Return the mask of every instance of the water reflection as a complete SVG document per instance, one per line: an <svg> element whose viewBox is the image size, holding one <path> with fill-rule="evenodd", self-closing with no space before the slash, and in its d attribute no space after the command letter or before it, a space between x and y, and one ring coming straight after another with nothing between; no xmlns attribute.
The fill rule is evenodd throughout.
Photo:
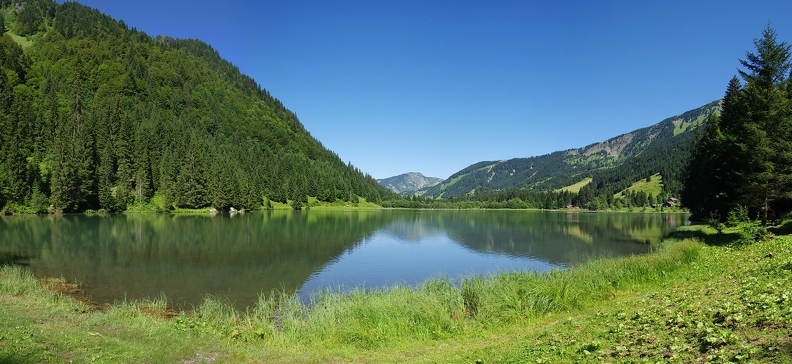
<svg viewBox="0 0 792 364"><path fill-rule="evenodd" d="M506 270L529 270L542 271L576 265L594 258L648 253L661 241L662 237L687 220L687 214L647 214L562 212L552 211L394 211L392 221L377 232L374 237L312 275L299 291L304 298L324 287L351 288L373 288L396 284L417 284L431 277L458 277L473 274L486 274Z"/></svg>
<svg viewBox="0 0 792 364"><path fill-rule="evenodd" d="M260 293L274 290L294 291L314 272L321 269L325 264L373 233L380 224L380 214L354 213L324 215L320 213L309 214L289 211L248 214L232 217L220 216L127 215L103 217L77 216L17 217L0 220L0 251L31 256L30 266L36 275L61 277L81 283L94 300L106 302L128 298L156 297L162 292L178 304L198 303L208 294L224 297L243 305L253 302Z"/></svg>
<svg viewBox="0 0 792 364"><path fill-rule="evenodd" d="M668 233L688 218L684 214L648 214L559 212L549 211L533 211L522 214L509 214L503 216L484 211L474 216L466 216L451 220L447 225L452 237L462 244L482 253L491 252L499 252L511 255L545 260L554 265L564 266L575 265L594 258L646 253Z"/></svg>
<svg viewBox="0 0 792 364"><path fill-rule="evenodd" d="M0 219L0 263L25 263L36 275L61 277L81 283L94 300L101 302L159 296L161 292L177 304L186 305L200 302L206 294L224 297L242 308L254 302L259 294L273 290L298 291L304 296L328 286L373 287L396 283L415 284L433 276L458 276L464 274L481 274L504 269L524 269L543 270L577 264L594 257L645 253L675 226L683 224L687 216L679 214L596 214L528 211L364 211L342 212L306 211L267 211L230 216L134 215L107 216L25 216Z"/></svg>

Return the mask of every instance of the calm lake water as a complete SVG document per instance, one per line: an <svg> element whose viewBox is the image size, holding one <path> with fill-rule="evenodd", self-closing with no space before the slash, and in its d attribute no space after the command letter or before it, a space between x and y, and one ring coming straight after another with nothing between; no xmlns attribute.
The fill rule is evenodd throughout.
<svg viewBox="0 0 792 364"><path fill-rule="evenodd" d="M173 303L187 307L199 303L208 294L225 298L240 308L253 304L259 295L274 290L297 292L305 299L313 292L326 288L347 289L358 287L373 288L396 284L415 285L429 278L487 274L505 270L529 270L544 271L576 265L593 258L648 253L655 247L666 234L687 223L687 214L629 213L592 213L549 211L428 211L386 210L382 211L266 211L242 214L213 216L142 214L111 216L27 216L0 218L0 263L11 261L27 265L37 276L61 277L77 283L96 301L101 303L166 295Z"/></svg>

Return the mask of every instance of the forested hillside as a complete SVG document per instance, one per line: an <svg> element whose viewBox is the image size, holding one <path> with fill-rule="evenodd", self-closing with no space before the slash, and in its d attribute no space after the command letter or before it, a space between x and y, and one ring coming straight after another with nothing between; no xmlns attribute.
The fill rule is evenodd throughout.
<svg viewBox="0 0 792 364"><path fill-rule="evenodd" d="M293 203L297 209L312 195L322 201L356 200L359 196L376 203L393 195L374 179L342 161L309 134L291 111L201 40L180 40L162 36L152 37L85 6L71 2L59 4L52 0L0 1L0 26L9 31L0 38L0 210L36 212L70 212L97 209L120 212L135 204L154 203L166 209L174 207L258 208L269 200Z"/></svg>
<svg viewBox="0 0 792 364"><path fill-rule="evenodd" d="M663 179L664 196L678 195L682 188L682 173L690 152L690 145L696 125L703 125L707 116L719 108L719 101L715 101L701 107L664 120L657 124L581 148L555 152L547 155L525 158L516 158L504 161L486 161L475 164L454 174L441 184L428 189L423 196L449 198L473 194L490 193L494 191L523 190L530 191L551 191L574 184L587 178L593 178L592 182L581 190L581 194L590 194L594 196L602 196L603 200L623 190L637 181L659 173Z"/></svg>

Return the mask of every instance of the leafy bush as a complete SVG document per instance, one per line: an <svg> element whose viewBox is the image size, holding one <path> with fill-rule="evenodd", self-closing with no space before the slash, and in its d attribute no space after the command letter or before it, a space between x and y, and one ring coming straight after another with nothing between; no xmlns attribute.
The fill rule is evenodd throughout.
<svg viewBox="0 0 792 364"><path fill-rule="evenodd" d="M752 221L754 222L744 223L742 227L739 232L740 238L738 241L739 244L748 244L756 242L765 241L770 239L774 237L774 235L768 231L766 227L762 226L759 221Z"/></svg>

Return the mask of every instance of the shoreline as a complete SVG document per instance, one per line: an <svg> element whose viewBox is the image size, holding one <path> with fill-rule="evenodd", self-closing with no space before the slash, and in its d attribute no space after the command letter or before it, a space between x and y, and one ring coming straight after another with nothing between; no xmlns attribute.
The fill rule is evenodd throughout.
<svg viewBox="0 0 792 364"><path fill-rule="evenodd" d="M778 299L792 293L792 236L786 235L747 245L732 245L740 237L735 230L719 236L706 226L683 228L651 255L597 260L568 270L540 274L523 272L464 278L459 289L442 280L429 280L417 288L395 287L378 290L320 294L309 308L288 295L271 299L261 298L254 308L239 312L210 297L192 311L170 315L164 297L147 301L122 302L95 310L63 293L47 290L42 282L18 268L0 268L0 303L9 309L0 312L0 335L8 339L0 344L0 357L21 358L36 362L89 361L92 355L101 355L100 362L130 361L147 362L184 362L201 358L239 362L476 362L527 361L536 362L667 361L730 360L764 362L789 361L792 329L792 300Z"/></svg>
<svg viewBox="0 0 792 364"><path fill-rule="evenodd" d="M236 214L252 213L266 211L309 211L313 210L322 211L387 211L392 210L396 211L400 210L415 211L544 211L559 212L582 213L684 213L691 214L688 210L680 209L661 211L656 209L648 208L637 210L629 210L625 209L613 210L562 209L550 209L528 208L513 209L507 208L484 208L480 207L472 208L422 208L367 206L310 206L300 210L295 210L290 207L264 209L242 210L237 210L236 212L222 211L217 211L212 208L194 209L183 209L160 211L126 211L113 213L92 211L62 213L23 213L17 212L0 214L0 217L29 216L65 216L74 215L97 216L105 216L135 214L211 215Z"/></svg>
<svg viewBox="0 0 792 364"><path fill-rule="evenodd" d="M98 310L105 309L118 305L133 304L137 301L146 302L153 300L160 300L168 303L168 308L186 313L192 312L184 308L180 305L170 306L172 301L163 295L153 298L151 297L133 300L129 302L116 300L112 303L102 303L92 300L89 294L81 288L82 283L70 281L62 277L36 276L29 271L28 264L23 261L28 258L11 260L4 262L0 262L0 268L7 266L15 266L27 271L45 287L55 293L70 297ZM558 271L565 271L577 269L589 263L603 260L607 261L621 259L629 257L616 257L614 258L598 258L580 265L556 269L546 272L525 270L503 271L495 274L467 275L452 279L448 278L443 278L439 280L457 281L461 282L467 280L487 280L497 275L508 274L525 274L546 275ZM394 284L389 286L367 289L362 290L368 292L383 292L388 290L405 288L410 289L417 289L426 284L437 279L431 278L415 285ZM350 289L342 291L334 291L330 289L325 289L320 293L327 293L343 295L349 292L357 292L359 289ZM297 296L296 292L288 293L278 292L278 295ZM563 210L530 210L534 211L540 211L563 212ZM81 213L72 213L68 214L58 214L59 216L66 215L81 215ZM666 238L659 245L663 244L671 238ZM511 209L503 209L503 211L511 211ZM404 209L408 211L417 209ZM592 211L596 213L605 211ZM656 252L646 254L651 255ZM485 211L490 209L482 209Z"/></svg>

